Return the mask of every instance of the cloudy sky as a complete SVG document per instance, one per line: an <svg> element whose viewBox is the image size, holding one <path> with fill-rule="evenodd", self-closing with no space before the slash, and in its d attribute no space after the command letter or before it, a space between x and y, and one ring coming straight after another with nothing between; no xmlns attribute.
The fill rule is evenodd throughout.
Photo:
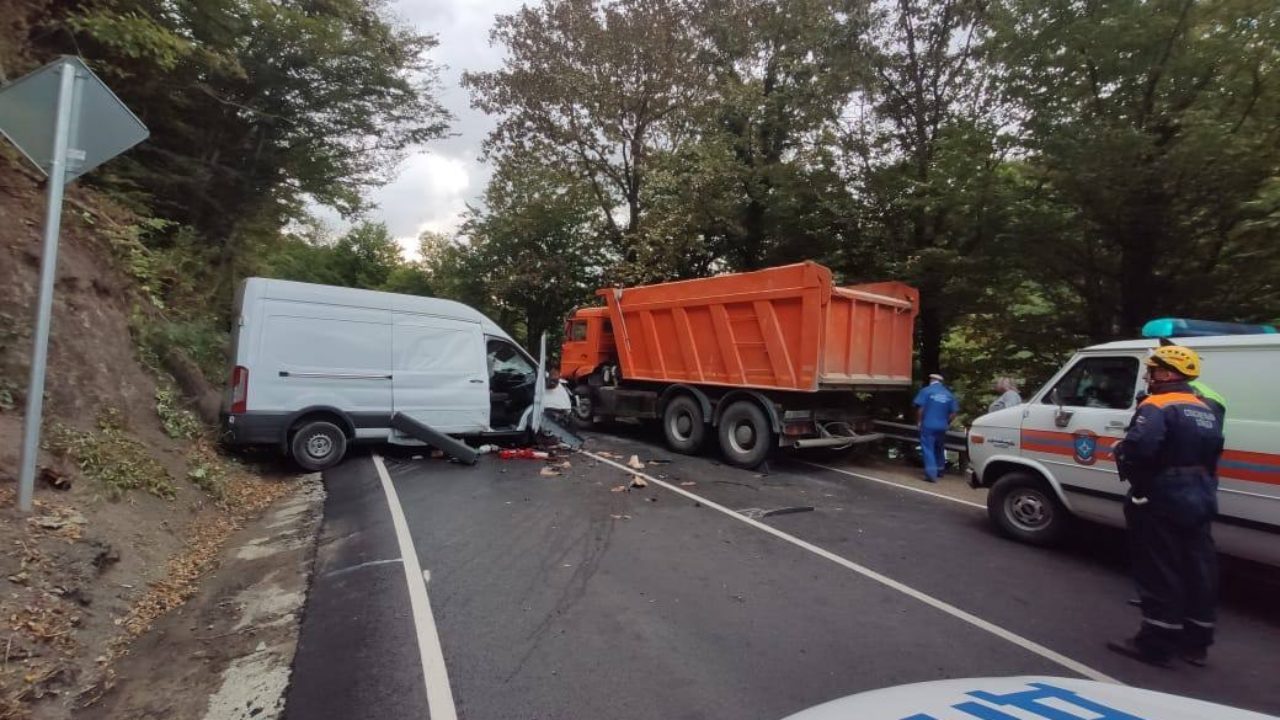
<svg viewBox="0 0 1280 720"><path fill-rule="evenodd" d="M482 142L494 124L485 114L470 108L469 93L459 85L462 72L493 69L501 65L502 49L489 47L488 34L496 14L513 12L523 4L522 0L397 0L393 5L395 14L422 32L435 35L440 43L431 56L441 66L442 103L454 116L452 136L434 143L404 161L397 179L373 194L372 199L379 207L370 213L371 220L384 222L410 255L416 253L418 234L424 230L451 232L458 226L467 203L477 200L488 180L489 170L479 159ZM330 213L322 213L331 223L338 224Z"/></svg>

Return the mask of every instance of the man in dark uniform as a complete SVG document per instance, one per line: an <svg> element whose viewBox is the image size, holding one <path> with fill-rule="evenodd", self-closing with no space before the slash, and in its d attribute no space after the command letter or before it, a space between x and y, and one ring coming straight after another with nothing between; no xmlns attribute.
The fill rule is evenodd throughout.
<svg viewBox="0 0 1280 720"><path fill-rule="evenodd" d="M1217 464L1223 448L1222 423L1214 411L1192 391L1188 383L1200 376L1201 358L1190 348L1172 345L1157 348L1146 361L1149 394L1140 404L1122 442L1116 446L1115 455L1121 479L1130 483L1125 509L1135 579L1144 617L1136 637L1107 644L1112 650L1154 665L1167 666L1175 655L1201 666L1213 641L1217 596L1217 556L1211 533L1211 522L1217 510Z"/></svg>

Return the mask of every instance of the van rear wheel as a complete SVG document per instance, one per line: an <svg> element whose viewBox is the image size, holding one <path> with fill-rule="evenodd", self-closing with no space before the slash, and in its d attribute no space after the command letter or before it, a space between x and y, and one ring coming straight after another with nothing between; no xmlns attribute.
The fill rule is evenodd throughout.
<svg viewBox="0 0 1280 720"><path fill-rule="evenodd" d="M1069 530L1070 515L1056 495L1044 480L1028 472L1015 471L1002 476L989 491L987 502L989 519L1001 534L1007 537L1034 545L1047 546L1058 544Z"/></svg>
<svg viewBox="0 0 1280 720"><path fill-rule="evenodd" d="M721 417L718 429L718 437L722 452L728 463L740 468L753 468L761 464L767 457L774 443L773 433L765 413L756 403L744 400L735 402L726 409Z"/></svg>
<svg viewBox="0 0 1280 720"><path fill-rule="evenodd" d="M318 421L305 422L294 434L290 443L291 455L297 464L308 471L321 471L337 465L344 457L347 444L346 434L332 422Z"/></svg>
<svg viewBox="0 0 1280 720"><path fill-rule="evenodd" d="M694 454L700 449L704 441L706 428L705 421L700 404L693 397L683 394L672 399L667 405L663 413L662 429L667 446L674 451L684 454Z"/></svg>

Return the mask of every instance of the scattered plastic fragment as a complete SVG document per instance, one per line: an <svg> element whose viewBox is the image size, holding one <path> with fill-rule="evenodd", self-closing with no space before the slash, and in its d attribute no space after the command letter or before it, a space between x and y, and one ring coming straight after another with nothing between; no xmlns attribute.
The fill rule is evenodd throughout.
<svg viewBox="0 0 1280 720"><path fill-rule="evenodd" d="M505 460L514 459L547 459L550 453L530 448L519 448L517 449L506 449L500 450L498 454L500 458Z"/></svg>
<svg viewBox="0 0 1280 720"><path fill-rule="evenodd" d="M630 486L636 488L642 488L647 487L647 481L642 477L638 475L633 475L631 479Z"/></svg>
<svg viewBox="0 0 1280 720"><path fill-rule="evenodd" d="M627 463L627 466L636 469L643 469L646 465L640 461L637 455L631 455L631 456Z"/></svg>

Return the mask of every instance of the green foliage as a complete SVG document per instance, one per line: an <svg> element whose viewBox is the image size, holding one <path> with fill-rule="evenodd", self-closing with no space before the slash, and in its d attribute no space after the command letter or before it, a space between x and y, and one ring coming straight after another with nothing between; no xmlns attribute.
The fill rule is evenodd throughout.
<svg viewBox="0 0 1280 720"><path fill-rule="evenodd" d="M164 499L173 499L177 492L168 471L153 458L145 445L129 433L118 411L108 408L100 414L96 431L81 431L55 422L45 435L46 448L70 458L88 478L101 484L111 499L118 500L132 490L140 490Z"/></svg>
<svg viewBox="0 0 1280 720"><path fill-rule="evenodd" d="M131 316L130 327L141 362L154 372L163 375L167 374L162 358L173 348L180 350L198 366L207 381L217 383L226 373L229 337L220 322L211 317L196 317L180 320L167 320L162 316L144 313L139 309Z"/></svg>
<svg viewBox="0 0 1280 720"><path fill-rule="evenodd" d="M176 388L169 384L161 382L157 386L155 396L157 413L161 421L162 428L170 438L189 440L194 439L200 435L203 429L202 425L196 416L182 405L182 401Z"/></svg>
<svg viewBox="0 0 1280 720"><path fill-rule="evenodd" d="M205 442L198 442L192 446L187 458L188 468L187 479L216 500L225 500L227 483L232 471L232 466L213 446Z"/></svg>

